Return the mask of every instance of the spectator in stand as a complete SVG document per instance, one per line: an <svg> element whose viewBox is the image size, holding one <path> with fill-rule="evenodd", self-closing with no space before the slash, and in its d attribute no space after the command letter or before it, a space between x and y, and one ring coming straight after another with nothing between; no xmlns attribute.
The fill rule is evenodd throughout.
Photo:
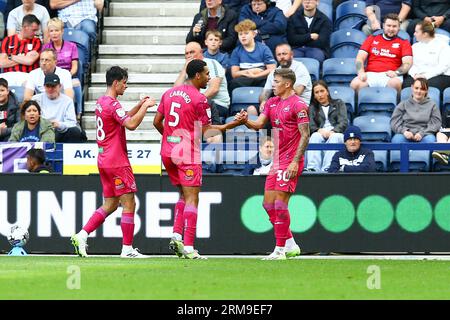
<svg viewBox="0 0 450 320"><path fill-rule="evenodd" d="M42 149L37 148L33 148L27 151L27 170L31 173L49 173L53 172L53 170L50 165L46 164L46 158L45 151Z"/></svg>
<svg viewBox="0 0 450 320"><path fill-rule="evenodd" d="M399 17L400 29L406 31L410 20L407 20L412 5L411 0L366 0L366 7L365 11L368 19L366 24L362 27L362 30L365 34L370 35L375 31L381 29L381 21L383 21L386 15L390 13L397 13Z"/></svg>
<svg viewBox="0 0 450 320"><path fill-rule="evenodd" d="M33 95L44 92L44 80L46 75L55 73L62 80L62 84L64 91L65 95L69 96L72 100L74 97L74 93L72 85L72 78L70 72L57 66L57 57L56 52L53 48L49 48L42 51L40 57L40 68L34 70L28 74L28 78L26 83L24 95L24 101L30 100Z"/></svg>
<svg viewBox="0 0 450 320"><path fill-rule="evenodd" d="M4 20L5 18L5 23L6 25L6 20L10 12L14 9L21 5L22 5L22 0L7 0L7 5L5 11L5 15ZM57 11L52 9L51 9L50 5L49 0L36 0L35 3L44 6L49 14L50 18L57 17Z"/></svg>
<svg viewBox="0 0 450 320"><path fill-rule="evenodd" d="M0 77L5 78L8 82L10 86L22 86L26 80L29 72L39 67L39 54L42 45L40 39L35 37L40 27L40 21L33 15L26 15L22 21L22 29L19 33L3 38L0 56L0 68L3 68L3 74L0 74Z"/></svg>
<svg viewBox="0 0 450 320"><path fill-rule="evenodd" d="M409 75L404 79L403 87L407 87L411 86L414 80L418 78L426 78L430 87L436 87L442 92L448 87L450 87L450 48L447 41L443 41L435 37L435 30L431 22L426 21L422 21L416 24L416 30L414 34L417 42L412 45L413 55L413 65L409 71Z"/></svg>
<svg viewBox="0 0 450 320"><path fill-rule="evenodd" d="M206 32L205 41L206 48L203 52L203 56L209 59L213 59L219 62L226 71L229 67L229 57L228 53L224 53L220 51L220 49L223 43L222 39L222 35L219 31L215 30L210 30Z"/></svg>
<svg viewBox="0 0 450 320"><path fill-rule="evenodd" d="M251 0L251 3L242 7L239 18L239 22L248 19L252 21L256 24L257 31L255 40L265 44L274 52L277 44L287 42L286 36L287 20L283 13L279 8L272 6L270 0Z"/></svg>
<svg viewBox="0 0 450 320"><path fill-rule="evenodd" d="M238 13L226 7L222 6L222 0L206 0L206 8L195 15L192 25L186 39L186 43L194 41L198 42L201 46L205 46L205 40L206 32L210 30L218 30L222 35L223 43L221 47L222 51L230 53L234 49L237 39L237 35L234 29L235 24L237 23Z"/></svg>
<svg viewBox="0 0 450 320"><path fill-rule="evenodd" d="M51 122L44 118L41 113L41 108L38 102L30 100L24 103L21 109L21 113L23 120L15 124L12 130L9 142L46 142L55 143L55 133L53 128Z"/></svg>
<svg viewBox="0 0 450 320"><path fill-rule="evenodd" d="M286 18L288 18L294 14L301 5L302 4L302 0L271 0L272 4L275 3L276 7L277 7L282 10Z"/></svg>
<svg viewBox="0 0 450 320"><path fill-rule="evenodd" d="M235 27L235 29L238 34L240 44L233 50L230 60L231 69L231 73L233 80L230 82L229 89L230 94L236 88L246 86L255 86L264 87L267 77L276 67L276 62L269 47L262 43L255 41L256 31L256 24L252 21L247 19L238 23Z"/></svg>
<svg viewBox="0 0 450 320"><path fill-rule="evenodd" d="M314 83L313 88L313 97L311 105L309 109L310 129L311 135L309 143L344 143L344 138L343 133L348 126L347 111L345 103L339 99L332 99L330 95L328 87L325 81L319 80ZM315 151L307 151L306 161L307 159L306 171L327 172L330 166L335 150L329 150L325 151L317 150Z"/></svg>
<svg viewBox="0 0 450 320"><path fill-rule="evenodd" d="M185 48L185 54L186 62L184 67L180 72L173 86L181 85L187 80L186 67L192 60L196 59L203 60L208 65L210 79L208 82L206 89L201 89L200 92L206 96L211 107L211 113L212 111L211 119L213 124L221 124L220 117L227 117L230 100L227 88L227 81L225 75L225 71L221 65L216 60L205 58L200 45L196 42L189 42ZM219 137L222 137L221 132Z"/></svg>
<svg viewBox="0 0 450 320"><path fill-rule="evenodd" d="M8 83L6 79L0 77L0 142L5 142L9 139L11 132L12 128L16 123L20 121L19 102L17 98L14 93L9 90Z"/></svg>
<svg viewBox="0 0 450 320"><path fill-rule="evenodd" d="M47 10L44 6L35 3L35 0L22 0L22 4L11 11L8 16L7 23L7 35L11 36L19 33L22 27L22 21L24 16L30 14L35 15L40 22L40 32L36 34L44 43L48 43L48 31L46 27L48 22L50 18Z"/></svg>
<svg viewBox="0 0 450 320"><path fill-rule="evenodd" d="M436 102L430 99L428 95L428 83L426 79L422 78L417 78L412 85L412 96L405 100L400 102L394 110L391 119L391 128L394 134L391 141L393 143L414 142L431 143L436 142L436 134L439 130L442 124L440 110Z"/></svg>
<svg viewBox="0 0 450 320"><path fill-rule="evenodd" d="M376 168L373 151L370 150L361 146L361 131L359 127L355 126L349 126L344 133L345 148L342 150L335 153L333 157L329 168L328 173L335 173L344 172L348 173L365 172L375 172Z"/></svg>
<svg viewBox="0 0 450 320"><path fill-rule="evenodd" d="M383 26L383 33L376 36L369 36L361 46L356 58L356 70L358 75L352 81L350 85L356 91L367 86L374 87L390 87L395 89L400 92L403 80L403 75L407 73L411 67L413 61L411 44L407 41L397 37L400 27L399 19L397 14L388 14L385 18ZM367 61L367 67L364 66Z"/></svg>
<svg viewBox="0 0 450 320"><path fill-rule="evenodd" d="M330 36L332 32L332 23L328 17L317 8L318 4L318 0L303 0L303 7L290 17L288 21L287 33L288 43L293 47L295 57L304 57L313 58L317 60L321 63L330 56Z"/></svg>
<svg viewBox="0 0 450 320"><path fill-rule="evenodd" d="M303 99L308 106L311 99L312 84L310 75L306 67L300 62L293 59L293 52L289 44L286 43L278 44L275 50L278 65L277 69L282 68L290 68L296 74L296 81L294 85L294 89L297 95ZM274 77L274 71L272 71L268 77L263 90L260 95L259 100L260 103L259 110L254 106L250 106L246 109L249 115L257 115L264 110L264 106L266 102L273 94L272 86Z"/></svg>
<svg viewBox="0 0 450 320"><path fill-rule="evenodd" d="M414 19L411 20L408 26L407 30L411 37L412 38L415 31L415 26L419 21L424 21L432 23L435 28L439 28L444 30L450 33L450 1L446 0L412 0L412 10Z"/></svg>
<svg viewBox="0 0 450 320"><path fill-rule="evenodd" d="M31 98L40 104L42 108L42 115L50 121L55 131L56 142L80 143L85 140L82 132L79 126L77 126L74 104L71 98L61 92L60 78L55 74L46 74L44 82L45 92L34 96Z"/></svg>
<svg viewBox="0 0 450 320"><path fill-rule="evenodd" d="M248 163L245 166L244 170L242 171L242 175L268 175L273 163L274 149L274 144L270 136L266 136L261 138L259 150L258 154L254 158L250 159Z"/></svg>
<svg viewBox="0 0 450 320"><path fill-rule="evenodd" d="M433 158L434 158L440 163L444 165L448 165L448 163L450 152L450 113L449 109L445 109L445 110L442 116L442 126L436 136L437 143L449 143L448 146L449 146L447 150L434 151L432 154Z"/></svg>
<svg viewBox="0 0 450 320"><path fill-rule="evenodd" d="M59 18L53 18L48 22L48 27L50 42L44 45L42 49L51 49L55 50L57 57L56 66L66 70L70 72L72 79L72 83L75 97L77 120L80 120L82 112L83 98L82 90L80 81L77 76L79 67L78 50L77 45L72 42L63 40L64 24ZM65 94L70 96L71 95L65 92ZM55 71L51 72L55 74Z"/></svg>
<svg viewBox="0 0 450 320"><path fill-rule="evenodd" d="M237 15L239 14L242 7L243 6L249 3L250 0L222 0L222 5L234 11ZM201 3L199 12L200 12L207 7L206 6L205 0L201 0Z"/></svg>
<svg viewBox="0 0 450 320"><path fill-rule="evenodd" d="M97 34L97 11L100 12L103 10L104 0L50 0L50 5L52 9L58 9L58 16L64 23L67 28L72 28L82 30L88 34L92 45L96 42Z"/></svg>

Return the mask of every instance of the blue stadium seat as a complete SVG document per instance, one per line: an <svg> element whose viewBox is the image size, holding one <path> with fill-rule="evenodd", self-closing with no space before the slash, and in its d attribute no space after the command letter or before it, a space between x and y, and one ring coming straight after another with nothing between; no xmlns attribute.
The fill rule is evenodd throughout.
<svg viewBox="0 0 450 320"><path fill-rule="evenodd" d="M0 14L1 12L4 16L6 10L7 4L7 0L0 0ZM6 29L6 26L5 27Z"/></svg>
<svg viewBox="0 0 450 320"><path fill-rule="evenodd" d="M352 28L361 29L362 25L367 19L365 12L365 8L366 6L365 1L356 1L353 0L340 3L336 8L336 16L334 24L334 30L337 30L347 28Z"/></svg>
<svg viewBox="0 0 450 320"><path fill-rule="evenodd" d="M408 167L409 171L430 171L430 157L431 153L429 151L417 150L409 150L409 160ZM389 171L400 171L400 151L390 151L390 164Z"/></svg>
<svg viewBox="0 0 450 320"><path fill-rule="evenodd" d="M440 28L436 28L435 31L435 37L439 37L444 39L445 37L448 41L450 45L450 33L445 30Z"/></svg>
<svg viewBox="0 0 450 320"><path fill-rule="evenodd" d="M90 42L88 34L84 31L70 28L64 28L63 40L68 41L70 41L76 43L78 48L85 52L81 58L80 56L80 60L82 60L85 70L89 66L91 59L91 53Z"/></svg>
<svg viewBox="0 0 450 320"><path fill-rule="evenodd" d="M259 106L259 95L261 94L263 87L240 87L233 90L232 95L232 101L230 109L230 115L233 115L237 113L242 109L246 109L248 106L252 105Z"/></svg>
<svg viewBox="0 0 450 320"><path fill-rule="evenodd" d="M429 87L429 89L428 94L431 99L436 102L439 107L441 107L440 92L438 88L434 87ZM406 100L412 95L411 91L411 87L407 87L401 90L401 101Z"/></svg>
<svg viewBox="0 0 450 320"><path fill-rule="evenodd" d="M326 59L323 63L323 72L322 79L327 82L328 86L340 86L338 85L346 86L350 84L350 83L357 74L355 64L355 58L332 58Z"/></svg>
<svg viewBox="0 0 450 320"><path fill-rule="evenodd" d="M362 139L363 141L378 142L390 142L392 133L390 123L390 117L386 116L370 115L365 116L360 116L356 117L353 121L353 125L357 126L361 129Z"/></svg>
<svg viewBox="0 0 450 320"><path fill-rule="evenodd" d="M330 41L331 55L335 58L355 58L358 52L360 47L367 37L365 33L361 31L354 29L342 29L335 31L331 34Z"/></svg>
<svg viewBox="0 0 450 320"><path fill-rule="evenodd" d="M25 87L21 86L9 86L9 90L15 94L18 100L19 104L21 104L23 102L24 96Z"/></svg>
<svg viewBox="0 0 450 320"><path fill-rule="evenodd" d="M334 99L340 99L345 102L345 103L347 107L347 112L349 121L351 121L352 120L355 113L355 94L354 90L350 87L338 86L329 86L329 90L330 96Z"/></svg>
<svg viewBox="0 0 450 320"><path fill-rule="evenodd" d="M374 155L376 166L376 171L379 172L384 172L388 171L388 151L386 150L374 150Z"/></svg>
<svg viewBox="0 0 450 320"><path fill-rule="evenodd" d="M443 97L442 106L443 110L447 110L450 109L450 87L448 88L446 88L443 93Z"/></svg>
<svg viewBox="0 0 450 320"><path fill-rule="evenodd" d="M333 20L333 8L332 4L327 2L321 1L319 1L318 6L318 10L325 14L330 20L332 24Z"/></svg>
<svg viewBox="0 0 450 320"><path fill-rule="evenodd" d="M360 115L365 115L369 113L381 113L391 115L393 111L397 104L397 92L395 89L388 87L365 87L360 90L358 95L357 114Z"/></svg>
<svg viewBox="0 0 450 320"><path fill-rule="evenodd" d="M398 35L398 37L409 42L411 42L411 38L409 34L407 32L403 30L399 30ZM383 30L381 29L374 31L373 34L375 36L383 33Z"/></svg>
<svg viewBox="0 0 450 320"><path fill-rule="evenodd" d="M311 58L294 58L294 60L298 61L303 63L307 69L311 77L311 81L313 82L318 80L320 79L319 72L320 68L320 64L318 60Z"/></svg>

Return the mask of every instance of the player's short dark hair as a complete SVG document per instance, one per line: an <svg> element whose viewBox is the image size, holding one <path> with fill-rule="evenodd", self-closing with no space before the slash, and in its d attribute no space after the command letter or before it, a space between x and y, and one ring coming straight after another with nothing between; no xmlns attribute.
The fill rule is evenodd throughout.
<svg viewBox="0 0 450 320"><path fill-rule="evenodd" d="M29 100L22 104L22 105L20 109L20 114L21 112L22 117L24 117L26 111L29 107L34 106L37 108L39 114L41 115L41 108L38 102L34 100Z"/></svg>
<svg viewBox="0 0 450 320"><path fill-rule="evenodd" d="M37 162L40 164L44 164L46 157L45 152L43 149L37 148L32 148L27 151L27 156L31 157L32 158Z"/></svg>
<svg viewBox="0 0 450 320"><path fill-rule="evenodd" d="M397 21L400 23L400 20L398 14L394 13L389 13L384 17L383 22L384 23L388 19L392 20Z"/></svg>
<svg viewBox="0 0 450 320"><path fill-rule="evenodd" d="M289 68L278 68L280 69L275 69L274 73L274 77L277 76L279 76L286 80L287 80L291 82L291 83L293 87L296 81L296 76L294 72Z"/></svg>
<svg viewBox="0 0 450 320"><path fill-rule="evenodd" d="M22 20L22 26L29 25L36 23L38 25L40 25L40 20L33 14L27 14L29 15L25 15Z"/></svg>
<svg viewBox="0 0 450 320"><path fill-rule="evenodd" d="M189 79L193 79L197 73L199 73L203 72L205 66L207 66L206 62L202 61L204 60L197 59L195 59L191 61L187 64L186 71L188 78Z"/></svg>
<svg viewBox="0 0 450 320"><path fill-rule="evenodd" d="M128 79L128 72L126 68L123 68L119 66L112 66L107 70L106 75L106 82L107 86L112 86L112 85L115 80L119 81Z"/></svg>
<svg viewBox="0 0 450 320"><path fill-rule="evenodd" d="M0 86L2 87L6 87L4 88L8 89L8 81L6 79L2 78L0 78Z"/></svg>

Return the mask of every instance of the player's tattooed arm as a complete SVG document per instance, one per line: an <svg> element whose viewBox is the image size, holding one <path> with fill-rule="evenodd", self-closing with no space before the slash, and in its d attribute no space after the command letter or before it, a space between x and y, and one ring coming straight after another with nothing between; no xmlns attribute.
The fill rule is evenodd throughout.
<svg viewBox="0 0 450 320"><path fill-rule="evenodd" d="M309 123L303 123L298 126L301 136L299 144L297 148L296 153L294 157L294 161L298 162L300 159L305 153L305 151L308 145L310 134L310 132Z"/></svg>

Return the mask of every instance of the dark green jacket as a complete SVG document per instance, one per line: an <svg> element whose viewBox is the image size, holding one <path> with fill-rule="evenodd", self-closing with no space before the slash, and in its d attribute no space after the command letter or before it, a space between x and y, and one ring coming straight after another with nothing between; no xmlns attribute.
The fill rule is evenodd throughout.
<svg viewBox="0 0 450 320"><path fill-rule="evenodd" d="M40 117L40 129L39 133L40 137L40 142L46 142L55 143L55 134L54 130L50 121L44 118ZM19 142L20 140L25 127L26 122L27 121L23 120L20 122L15 124L13 128L12 129L11 135L9 139L10 142Z"/></svg>

